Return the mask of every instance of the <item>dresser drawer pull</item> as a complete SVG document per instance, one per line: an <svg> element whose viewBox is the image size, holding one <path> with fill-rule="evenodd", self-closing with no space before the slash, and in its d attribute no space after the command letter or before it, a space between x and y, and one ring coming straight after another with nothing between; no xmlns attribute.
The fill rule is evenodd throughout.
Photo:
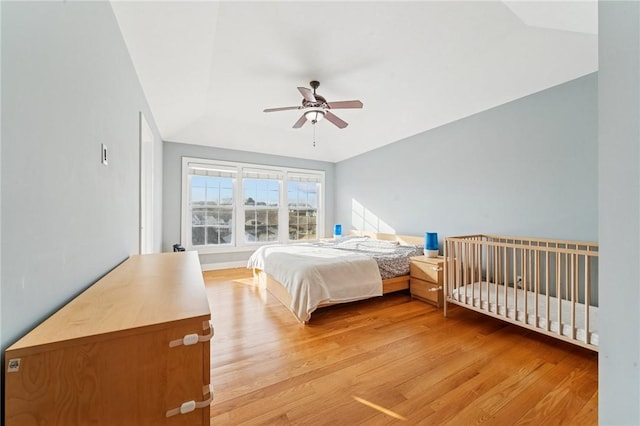
<svg viewBox="0 0 640 426"><path fill-rule="evenodd" d="M434 292L436 292L441 290L444 288L441 286L437 287L427 289L427 291Z"/></svg>
<svg viewBox="0 0 640 426"><path fill-rule="evenodd" d="M208 325L209 333L205 335L199 335L195 333L186 335L181 339L177 339L169 342L169 347L176 347L182 345L186 346L193 345L200 342L210 341L214 334L214 328L209 320Z"/></svg>
<svg viewBox="0 0 640 426"><path fill-rule="evenodd" d="M185 402L179 407L166 411L166 417L170 417L174 415L181 414L186 414L195 410L196 409L203 408L209 406L213 400L213 389L211 385L206 385L203 389L203 396L209 393L209 397L205 400L197 402L192 400Z"/></svg>
<svg viewBox="0 0 640 426"><path fill-rule="evenodd" d="M443 268L438 266L433 266L432 269L437 272L439 272L443 270Z"/></svg>

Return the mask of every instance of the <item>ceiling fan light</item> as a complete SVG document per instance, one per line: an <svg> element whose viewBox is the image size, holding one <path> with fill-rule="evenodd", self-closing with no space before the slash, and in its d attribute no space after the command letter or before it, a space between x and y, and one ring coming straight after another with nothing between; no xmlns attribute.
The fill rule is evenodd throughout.
<svg viewBox="0 0 640 426"><path fill-rule="evenodd" d="M315 108L309 110L304 114L306 119L312 123L313 124L323 119L325 114L323 110L319 108Z"/></svg>

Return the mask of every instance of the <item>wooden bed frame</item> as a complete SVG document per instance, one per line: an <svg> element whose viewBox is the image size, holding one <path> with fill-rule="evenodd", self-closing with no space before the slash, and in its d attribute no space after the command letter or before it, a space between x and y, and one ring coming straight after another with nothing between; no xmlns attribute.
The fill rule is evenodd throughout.
<svg viewBox="0 0 640 426"><path fill-rule="evenodd" d="M253 269L254 280L254 284L266 289L289 310L292 301L290 295L284 286L278 281L260 269ZM357 232L352 231L349 235L362 236L367 236L374 239L390 241L396 241L400 244L409 245L415 245L424 244L424 237L391 234L379 233ZM382 280L383 288L383 294L409 289L410 275L404 275L388 279ZM320 304L318 308L329 306L332 304Z"/></svg>
<svg viewBox="0 0 640 426"><path fill-rule="evenodd" d="M598 352L599 338L597 324L598 308L591 302L597 295L598 243L483 235L447 237L444 244L445 272L445 294L444 315L447 316L447 304L452 303Z"/></svg>

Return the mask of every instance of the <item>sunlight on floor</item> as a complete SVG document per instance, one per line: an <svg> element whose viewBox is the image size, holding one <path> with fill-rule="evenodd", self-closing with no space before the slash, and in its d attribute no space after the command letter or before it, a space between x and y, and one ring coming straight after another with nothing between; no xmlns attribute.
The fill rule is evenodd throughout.
<svg viewBox="0 0 640 426"><path fill-rule="evenodd" d="M247 286L253 289L254 294L257 294L262 302L266 305L268 301L268 293L266 285L261 285L260 280L256 274L252 278L238 279L234 280L234 282L237 282Z"/></svg>
<svg viewBox="0 0 640 426"><path fill-rule="evenodd" d="M406 421L407 419L404 417L390 410L371 402L361 398L354 396L352 396L356 401L381 412L393 418Z"/></svg>

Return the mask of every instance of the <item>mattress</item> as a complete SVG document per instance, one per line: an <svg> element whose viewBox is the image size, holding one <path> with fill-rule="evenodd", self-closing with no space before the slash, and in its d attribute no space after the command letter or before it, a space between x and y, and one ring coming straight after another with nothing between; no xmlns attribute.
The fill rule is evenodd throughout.
<svg viewBox="0 0 640 426"><path fill-rule="evenodd" d="M567 337L572 338L571 321L571 301L561 300L555 297L549 297L549 318L546 318L547 302L547 296L526 291L526 312L525 307L525 291L517 288L517 311L516 306L513 287L507 287L507 295L505 303L505 285L490 283L484 281L458 287L451 292L451 298L456 301L486 311L542 329L547 329L547 322L550 322L550 330L555 333L559 333ZM598 346L599 341L598 326L598 307L589 306L589 331L585 331L585 304L575 303L575 335L578 340ZM559 301L561 321L558 320L558 305ZM537 319L535 312L536 300L538 308Z"/></svg>

